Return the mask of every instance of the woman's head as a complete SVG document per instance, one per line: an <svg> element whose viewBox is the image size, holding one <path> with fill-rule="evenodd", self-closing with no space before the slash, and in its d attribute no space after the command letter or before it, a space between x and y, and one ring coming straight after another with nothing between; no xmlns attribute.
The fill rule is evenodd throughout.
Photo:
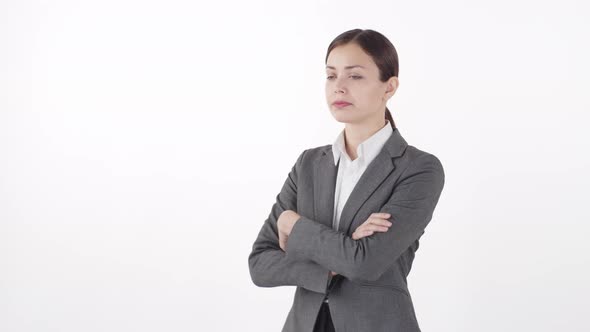
<svg viewBox="0 0 590 332"><path fill-rule="evenodd" d="M329 45L326 56L326 98L330 111L337 121L341 122L359 124L370 122L387 118L394 129L396 127L390 112L386 106L387 101L392 97L399 85L398 77L399 65L396 49L388 39L378 32L368 29L353 29L345 32L336 37ZM333 105L338 100L347 102L352 104L345 107Z"/></svg>

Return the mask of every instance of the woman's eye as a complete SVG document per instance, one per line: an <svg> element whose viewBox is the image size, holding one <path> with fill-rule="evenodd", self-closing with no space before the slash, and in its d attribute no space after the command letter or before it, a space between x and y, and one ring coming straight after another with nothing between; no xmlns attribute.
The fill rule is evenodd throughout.
<svg viewBox="0 0 590 332"><path fill-rule="evenodd" d="M354 75L350 75L352 76L348 76L356 80L361 79L362 79L362 76ZM327 79L329 80L333 78L335 76L331 75L326 77L328 78Z"/></svg>

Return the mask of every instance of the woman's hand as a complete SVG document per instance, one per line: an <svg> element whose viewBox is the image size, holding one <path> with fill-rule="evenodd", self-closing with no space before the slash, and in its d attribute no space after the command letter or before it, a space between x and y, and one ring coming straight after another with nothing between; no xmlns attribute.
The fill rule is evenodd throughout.
<svg viewBox="0 0 590 332"><path fill-rule="evenodd" d="M368 236L372 235L375 231L386 232L392 224L392 223L387 220L391 215L388 213L373 213L363 224L358 227L352 235L352 238L355 240ZM339 274L332 271L330 271L331 277Z"/></svg>
<svg viewBox="0 0 590 332"><path fill-rule="evenodd" d="M277 221L277 225L279 238L279 244L280 248L284 251L286 250L287 240L295 223L300 217L300 215L294 211L290 210L284 210L280 215Z"/></svg>
<svg viewBox="0 0 590 332"><path fill-rule="evenodd" d="M373 213L366 221L357 228L355 230L351 237L355 240L357 240L364 237L372 235L375 231L382 232L386 232L392 224L392 223L387 220L391 215L388 213Z"/></svg>

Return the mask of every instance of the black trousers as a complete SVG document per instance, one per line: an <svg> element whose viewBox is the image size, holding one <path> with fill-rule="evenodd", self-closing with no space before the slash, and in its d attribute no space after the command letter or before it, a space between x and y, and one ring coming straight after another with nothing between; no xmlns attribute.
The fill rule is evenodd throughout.
<svg viewBox="0 0 590 332"><path fill-rule="evenodd" d="M335 332L335 329L333 325L329 309L328 303L323 302L320 308L315 324L313 332Z"/></svg>

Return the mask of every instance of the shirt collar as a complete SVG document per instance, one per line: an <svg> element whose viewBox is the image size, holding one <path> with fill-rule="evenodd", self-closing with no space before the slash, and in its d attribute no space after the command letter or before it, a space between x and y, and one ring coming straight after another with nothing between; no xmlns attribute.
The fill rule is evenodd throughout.
<svg viewBox="0 0 590 332"><path fill-rule="evenodd" d="M386 141L392 134L393 130L388 120L386 118L386 123L384 127L362 142L357 149L358 159L370 163L381 150ZM340 157L345 153L348 158L348 154L346 154L344 138L344 128L339 134L332 145L332 150L334 158L334 164L337 165Z"/></svg>

